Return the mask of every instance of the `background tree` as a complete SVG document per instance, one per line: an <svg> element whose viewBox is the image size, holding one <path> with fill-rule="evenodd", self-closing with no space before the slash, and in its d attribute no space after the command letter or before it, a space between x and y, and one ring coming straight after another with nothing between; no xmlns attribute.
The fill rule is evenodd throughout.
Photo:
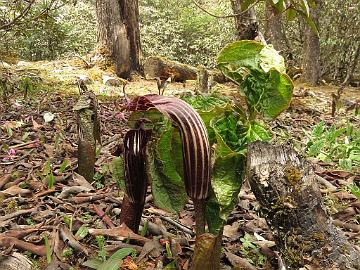
<svg viewBox="0 0 360 270"><path fill-rule="evenodd" d="M238 16L234 16L236 33L237 39L242 40L254 40L258 35L259 30L259 26L256 17L255 10L253 6L246 6L246 1L242 0L231 0L231 5L234 15L239 14Z"/></svg>
<svg viewBox="0 0 360 270"><path fill-rule="evenodd" d="M273 6L272 1L266 1L265 6L265 17L264 32L267 42L272 44L277 51L281 52L284 56L288 54L289 50L287 42L287 39L283 30L283 13Z"/></svg>
<svg viewBox="0 0 360 270"><path fill-rule="evenodd" d="M139 19L138 0L97 0L96 3L97 25L97 38L98 46L110 51L111 56L115 64L115 71L118 76L128 78L132 71L140 71L140 42Z"/></svg>
<svg viewBox="0 0 360 270"><path fill-rule="evenodd" d="M320 69L320 41L319 36L309 24L305 24L304 35L304 43L303 64L302 63L303 70L303 77L304 81L313 85L318 85L321 76ZM313 5L310 9L310 14L311 18L318 29L319 29L319 20L321 4L321 0L316 0Z"/></svg>

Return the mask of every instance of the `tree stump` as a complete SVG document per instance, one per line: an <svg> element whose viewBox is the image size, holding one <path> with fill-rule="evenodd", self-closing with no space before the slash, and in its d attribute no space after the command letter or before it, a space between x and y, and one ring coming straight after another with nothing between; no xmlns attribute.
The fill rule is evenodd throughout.
<svg viewBox="0 0 360 270"><path fill-rule="evenodd" d="M200 65L198 68L197 73L197 86L200 92L204 93L208 93L209 89L209 75L207 70L204 66Z"/></svg>
<svg viewBox="0 0 360 270"><path fill-rule="evenodd" d="M297 154L292 148L285 146L272 146L268 143L256 142L249 145L248 150L247 172L251 188L260 204L266 220L273 231L278 248L288 269L298 269L306 265L320 269L360 269L360 255L358 250L348 242L343 233L332 224L332 220L327 213L316 181L316 177L310 164L299 158Z"/></svg>
<svg viewBox="0 0 360 270"><path fill-rule="evenodd" d="M87 180L92 183L93 179L95 167L95 161L96 141L101 143L100 136L100 121L98 117L97 111L98 107L97 100L95 94L90 91L88 91L84 85L80 85L85 88L78 101L75 105L73 109L77 114L78 134L79 137L78 142L78 173L83 176Z"/></svg>

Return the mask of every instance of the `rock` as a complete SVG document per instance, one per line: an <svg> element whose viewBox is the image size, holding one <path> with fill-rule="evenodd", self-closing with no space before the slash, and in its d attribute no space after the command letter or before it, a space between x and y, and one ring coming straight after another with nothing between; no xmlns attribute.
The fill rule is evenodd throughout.
<svg viewBox="0 0 360 270"><path fill-rule="evenodd" d="M91 83L91 80L87 75L83 74L79 74L78 76L79 80L85 82L83 83L87 84Z"/></svg>
<svg viewBox="0 0 360 270"><path fill-rule="evenodd" d="M31 270L32 268L32 264L30 260L25 256L19 253L15 252L14 251L11 255L6 258L1 260L0 263L0 269L5 270L15 270L19 269L26 270Z"/></svg>
<svg viewBox="0 0 360 270"><path fill-rule="evenodd" d="M23 67L30 66L33 64L31 62L23 61L19 61L17 64L18 67Z"/></svg>
<svg viewBox="0 0 360 270"><path fill-rule="evenodd" d="M117 78L106 75L103 75L103 84L111 86L113 86L117 87L122 85L121 81Z"/></svg>
<svg viewBox="0 0 360 270"><path fill-rule="evenodd" d="M11 66L11 65L5 62L1 61L0 62L0 68L10 68Z"/></svg>

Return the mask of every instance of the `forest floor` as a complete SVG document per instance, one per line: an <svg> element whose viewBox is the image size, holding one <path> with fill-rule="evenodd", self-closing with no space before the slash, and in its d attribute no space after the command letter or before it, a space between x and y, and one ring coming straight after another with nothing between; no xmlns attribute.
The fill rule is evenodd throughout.
<svg viewBox="0 0 360 270"><path fill-rule="evenodd" d="M168 213L155 206L149 189L142 221L147 229L140 230L145 239L140 237L128 238L129 232L120 228L119 217L123 194L112 177L112 160L118 156L122 137L126 131L127 114L123 114L120 110L124 102L121 83L115 82L112 86L104 83L104 76L112 76L111 70L104 71L95 66L85 69L81 60L75 59L67 61L39 62L35 63L25 62L1 68L0 76L7 86L7 94L2 93L0 107L0 267L8 260L17 260L24 264L21 269L72 269L92 269L83 265L94 266L121 248L133 248L132 252L123 259L121 269L177 269L189 269L195 241L193 230L194 224L193 207L190 201L179 215ZM355 107L360 102L360 88L346 88L336 104L336 116L331 115L332 94L336 94L339 87L329 86L313 87L297 84L294 90L294 96L290 107L270 124L274 136L273 143L290 143L302 155L312 162L316 173L323 178L321 189L325 204L335 223L343 231L350 241L360 248L360 201L349 189L349 184L360 185L360 168L346 162L346 149L357 146L357 156L360 151L359 138L354 138L350 143L343 134L334 132L345 126L350 136L359 136L360 119ZM260 216L259 205L245 182L239 195L239 203L232 213L224 230L222 265L223 269L277 269L279 258L273 236L264 218ZM94 182L90 185L77 172L77 125L73 108L78 98L78 78L86 79L88 88L98 94L102 144L97 151L96 171ZM335 135L335 140L322 150L332 158L324 160L321 155L309 156L308 145L327 138L314 137L313 128L323 120L329 136ZM136 77L125 87L128 98L140 94L157 93L156 82ZM195 82L170 83L164 95L175 95L185 91L194 92ZM215 85L214 91L239 99L235 85ZM93 229L105 229L101 232L105 237L96 236L100 232Z"/></svg>

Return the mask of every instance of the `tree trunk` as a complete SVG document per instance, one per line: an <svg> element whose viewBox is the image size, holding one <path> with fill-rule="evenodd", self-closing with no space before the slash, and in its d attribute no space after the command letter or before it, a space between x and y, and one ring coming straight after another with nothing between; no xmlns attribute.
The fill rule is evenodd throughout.
<svg viewBox="0 0 360 270"><path fill-rule="evenodd" d="M138 0L96 0L97 24L97 30L98 46L108 49L115 64L115 71L117 75L124 78L128 78L132 71L140 71L140 39L138 5Z"/></svg>
<svg viewBox="0 0 360 270"><path fill-rule="evenodd" d="M257 22L254 8L253 7L246 11L246 12L234 17L235 21L235 24L237 39L242 40L253 40L258 36L259 32L259 27ZM245 0L231 0L231 4L232 8L234 14L238 14L242 12L241 5L241 3Z"/></svg>
<svg viewBox="0 0 360 270"><path fill-rule="evenodd" d="M308 83L314 86L318 85L320 80L320 75L321 71L320 66L320 44L319 37L313 30L308 23L305 23L304 35L303 70L303 78L304 82ZM319 20L321 4L321 0L315 0L316 6L310 8L310 13L311 17L317 28L319 31Z"/></svg>
<svg viewBox="0 0 360 270"><path fill-rule="evenodd" d="M360 54L360 45L358 42L354 57L352 63L348 66L347 73L347 74L342 84L345 85L347 85L351 80L355 71L356 67L357 67Z"/></svg>
<svg viewBox="0 0 360 270"><path fill-rule="evenodd" d="M266 1L265 11L266 15L265 24L265 36L267 40L268 41L272 44L277 51L282 52L283 55L288 53L289 48L285 34L283 30L282 19L282 14L277 11L277 9L272 6L269 2L270 1Z"/></svg>
<svg viewBox="0 0 360 270"><path fill-rule="evenodd" d="M275 146L262 142L256 142L249 145L247 170L250 186L261 206L265 219L273 231L277 246L288 269L298 269L302 267L309 269L360 269L360 255L356 248L349 243L342 232L335 227L324 206L319 188L316 181L316 176L308 163L300 159L294 150L285 146Z"/></svg>

